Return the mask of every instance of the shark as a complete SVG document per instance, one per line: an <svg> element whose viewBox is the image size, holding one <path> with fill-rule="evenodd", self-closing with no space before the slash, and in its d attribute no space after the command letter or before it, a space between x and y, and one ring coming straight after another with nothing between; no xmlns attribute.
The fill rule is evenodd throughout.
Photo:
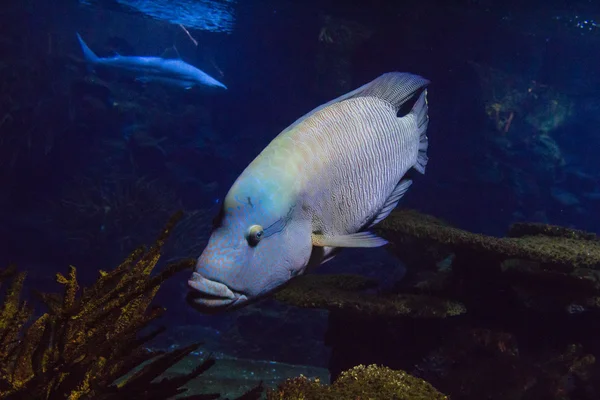
<svg viewBox="0 0 600 400"><path fill-rule="evenodd" d="M195 87L212 89L227 90L226 86L208 74L192 65L187 63L181 59L150 56L125 56L118 54L111 57L99 57L89 48L78 32L77 37L82 49L85 60L94 67L97 66L118 70L134 76L137 82L158 82L187 89Z"/></svg>

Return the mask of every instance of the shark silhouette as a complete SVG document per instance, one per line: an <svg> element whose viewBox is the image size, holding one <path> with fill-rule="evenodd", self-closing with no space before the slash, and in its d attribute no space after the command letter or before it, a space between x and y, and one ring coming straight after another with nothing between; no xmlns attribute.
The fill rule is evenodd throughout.
<svg viewBox="0 0 600 400"><path fill-rule="evenodd" d="M180 59L142 56L124 56L117 54L112 57L98 57L87 45L77 32L77 37L81 46L86 61L95 66L96 65L118 70L124 71L135 76L136 80L142 82L159 82L187 89L197 86L206 88L227 89L225 85L201 70L191 65Z"/></svg>

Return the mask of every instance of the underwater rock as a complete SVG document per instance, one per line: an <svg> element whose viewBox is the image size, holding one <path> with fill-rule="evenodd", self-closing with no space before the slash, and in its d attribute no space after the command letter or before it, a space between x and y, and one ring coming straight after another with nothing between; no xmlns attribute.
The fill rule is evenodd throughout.
<svg viewBox="0 0 600 400"><path fill-rule="evenodd" d="M442 318L460 315L466 312L464 305L455 302L424 295L406 294L375 294L361 293L363 289L373 288L378 285L375 281L353 275L332 275L310 274L295 278L287 287L275 294L275 299L285 303L300 307L313 308L321 308L333 311L342 311L354 315L365 317L371 316L388 317Z"/></svg>
<svg viewBox="0 0 600 400"><path fill-rule="evenodd" d="M386 316L371 315L366 319L336 311L331 311L326 342L333 349L330 370L332 378L353 365L379 363L394 369L401 369L423 378L454 399L466 400L484 398L503 400L515 399L598 399L598 369L594 363L600 352L597 343L600 327L598 320L600 301L600 241L595 234L565 227L533 223L514 223L505 238L492 237L463 231L435 218L412 211L403 210L394 212L375 229L390 241L389 249L400 258L408 258L408 271L423 267L426 273L411 272L408 281L400 281L395 287L398 292L443 297L464 304L469 312L457 318L435 319L392 319ZM424 264L418 262L418 254L424 254Z"/></svg>
<svg viewBox="0 0 600 400"><path fill-rule="evenodd" d="M575 229L559 226L540 223L530 223L518 222L520 223L515 223L510 226L507 236L515 238L538 235L562 238L569 238L579 240L595 241L600 240L596 234Z"/></svg>
<svg viewBox="0 0 600 400"><path fill-rule="evenodd" d="M509 231L509 237L500 238L470 233L441 223L433 218L411 211L396 211L375 229L393 244L388 248L401 259L407 256L414 257L406 247L394 244L409 240L418 243L432 247L438 246L453 257L452 262L443 269L429 267L426 274L421 271L408 274L413 278L397 284L397 291L404 293L424 293L461 302L471 312L489 314L511 312L505 308L507 303L516 302L521 307L532 308L542 312L569 312L573 304L580 305L586 310L598 309L597 299L600 295L600 242L594 234L558 226L529 223L514 224ZM411 262L408 269L420 269L420 265Z"/></svg>
<svg viewBox="0 0 600 400"><path fill-rule="evenodd" d="M429 354L410 373L424 379L457 400L482 399L506 400L519 399L526 400L549 399L594 399L597 392L590 380L596 357L585 353L580 345L569 345L556 351L533 355L525 350L523 344L519 342L517 336L508 332L481 328L458 330L449 334L444 344ZM588 395L582 395L586 390Z"/></svg>
<svg viewBox="0 0 600 400"><path fill-rule="evenodd" d="M491 257L501 260L515 258L537 261L555 269L570 271L580 268L600 269L600 242L564 237L556 237L541 235L526 236L517 238L499 238L472 233L438 223L430 217L422 215L416 212L403 210L394 212L377 227L376 231L391 242L401 241L408 237L417 238L424 241L434 242L451 246L455 249L461 249L467 251L484 253Z"/></svg>
<svg viewBox="0 0 600 400"><path fill-rule="evenodd" d="M447 397L439 392L430 384L403 371L396 371L386 367L374 365L359 365L349 370L344 372L336 379L332 385L322 386L319 380L310 380L303 376L289 380L279 386L277 390L267 392L267 400L302 400L306 399L319 400L381 399L412 400L416 399L439 400L447 399Z"/></svg>

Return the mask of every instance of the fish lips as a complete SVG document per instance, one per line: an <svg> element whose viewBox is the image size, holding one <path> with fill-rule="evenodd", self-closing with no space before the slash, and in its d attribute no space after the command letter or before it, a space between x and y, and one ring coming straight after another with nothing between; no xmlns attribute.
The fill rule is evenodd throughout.
<svg viewBox="0 0 600 400"><path fill-rule="evenodd" d="M188 285L191 290L188 294L186 300L191 306L200 311L206 313L217 312L226 309L234 308L247 302L247 296L241 293L232 291L227 285L213 280L207 279L197 272L193 272L192 276L188 281Z"/></svg>

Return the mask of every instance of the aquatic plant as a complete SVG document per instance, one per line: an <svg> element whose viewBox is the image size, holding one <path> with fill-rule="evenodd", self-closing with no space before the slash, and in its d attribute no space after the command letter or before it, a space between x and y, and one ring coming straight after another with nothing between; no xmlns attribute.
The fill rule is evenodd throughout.
<svg viewBox="0 0 600 400"><path fill-rule="evenodd" d="M359 365L344 372L329 386L323 386L318 380L311 380L302 376L288 380L279 386L276 390L268 391L267 400L306 400L373 399L420 400L442 400L448 398L424 380L414 377L403 371L396 371L383 366L371 365Z"/></svg>
<svg viewBox="0 0 600 400"><path fill-rule="evenodd" d="M147 350L144 346L163 330L159 329L141 335L143 329L164 312L164 308L152 307L151 303L161 284L176 273L193 266L193 260L184 260L167 266L158 274L151 274L159 261L164 243L182 214L177 212L167 224L154 244L147 250L143 247L138 248L112 271L100 271L100 276L93 285L80 290L75 267L71 266L67 275L57 274L57 281L65 287L62 294L39 294L49 310L28 325L28 321L33 315L32 307L19 299L26 273L16 273L14 266L0 272L0 283L12 278L12 283L6 294L0 314L0 396L4 399L120 399L124 398L166 399L186 391L181 387L203 373L215 362L208 358L187 375L156 381L166 370L197 348L198 343L164 354ZM187 397L195 399L219 398L217 394ZM258 391L254 390L254 395L246 398L256 398Z"/></svg>
<svg viewBox="0 0 600 400"><path fill-rule="evenodd" d="M377 287L377 282L360 276L343 274L334 275L311 274L295 278L287 287L275 294L275 299L288 304L308 308L323 308L331 311L340 310L356 315L365 316L392 317L404 316L419 318L441 318L459 315L466 312L465 306L459 303L425 295L411 294L375 294L361 293L362 290Z"/></svg>

